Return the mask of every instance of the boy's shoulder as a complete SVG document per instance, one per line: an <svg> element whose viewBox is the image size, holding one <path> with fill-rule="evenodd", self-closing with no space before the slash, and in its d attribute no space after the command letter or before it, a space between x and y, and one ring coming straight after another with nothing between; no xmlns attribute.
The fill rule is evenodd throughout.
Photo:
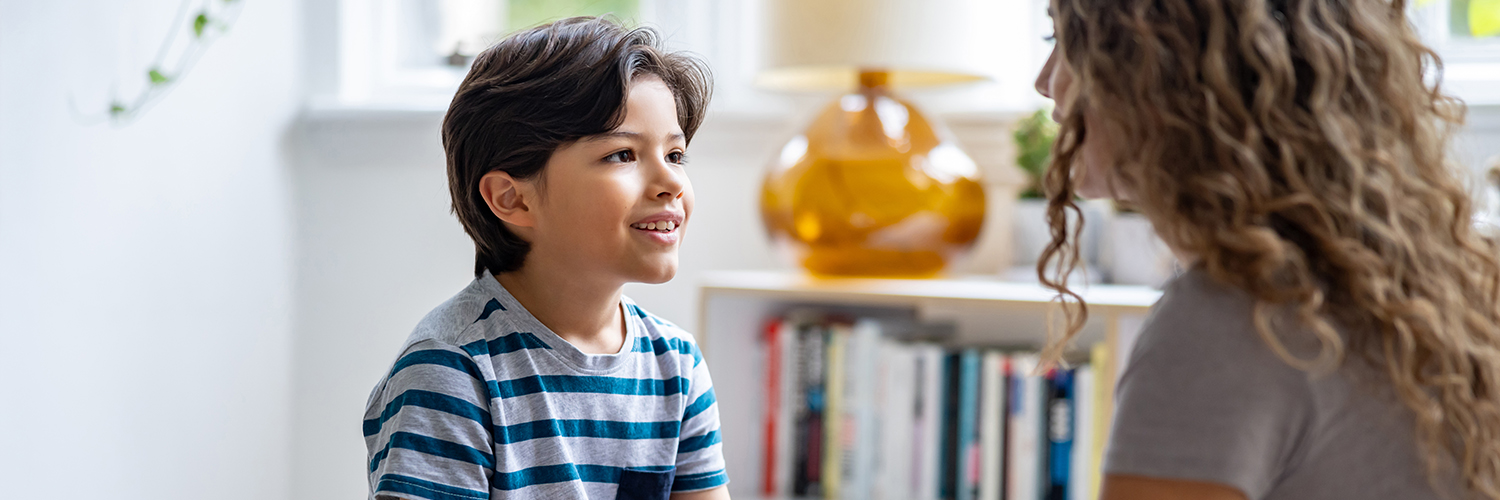
<svg viewBox="0 0 1500 500"><path fill-rule="evenodd" d="M628 297L622 297L626 313L639 320L651 342L655 351L659 354L666 350L677 351L682 354L694 356L696 365L702 358L701 351L693 334L671 322L647 311Z"/></svg>
<svg viewBox="0 0 1500 500"><path fill-rule="evenodd" d="M693 334L671 322L644 309L627 296L622 296L626 313L637 318L645 324L653 337L658 336L674 338L679 338L685 341L694 342Z"/></svg>
<svg viewBox="0 0 1500 500"><path fill-rule="evenodd" d="M492 314L506 309L499 299L486 291L477 279L451 297L437 306L429 312L419 321L406 341L404 350L414 345L425 342L458 347L466 345L483 337L483 332L477 325Z"/></svg>

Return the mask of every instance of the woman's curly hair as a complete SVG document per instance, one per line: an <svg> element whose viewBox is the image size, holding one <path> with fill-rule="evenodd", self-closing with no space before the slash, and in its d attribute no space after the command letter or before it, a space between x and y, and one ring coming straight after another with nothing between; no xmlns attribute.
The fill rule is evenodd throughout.
<svg viewBox="0 0 1500 500"><path fill-rule="evenodd" d="M1054 96L1065 111L1045 181L1053 239L1037 269L1044 282L1062 296L1068 324L1048 345L1053 360L1086 321L1087 307L1062 278L1079 265L1079 224L1069 226L1065 211L1075 211L1075 178L1086 133L1084 116L1120 145L1110 182L1117 192L1136 193L1130 205L1148 217L1167 244L1198 259L1197 265L1218 281L1243 289L1257 301L1254 322L1264 341L1289 364L1308 371L1334 370L1348 359L1363 359L1380 368L1415 418L1419 448L1434 479L1446 468L1460 474L1470 495L1500 500L1500 248L1470 225L1473 201L1460 173L1446 158L1449 134L1463 119L1463 103L1440 93L1441 60L1421 42L1407 19L1404 0L1053 0L1061 60L1076 76L1067 96ZM1322 348L1316 357L1298 357L1287 347L1292 334L1313 338ZM1291 307L1303 328L1280 332L1271 328L1275 312Z"/></svg>

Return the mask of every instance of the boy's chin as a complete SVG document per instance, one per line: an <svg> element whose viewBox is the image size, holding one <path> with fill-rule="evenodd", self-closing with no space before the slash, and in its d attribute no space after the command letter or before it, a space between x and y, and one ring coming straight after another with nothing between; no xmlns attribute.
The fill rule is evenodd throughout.
<svg viewBox="0 0 1500 500"><path fill-rule="evenodd" d="M668 282L676 276L678 266L674 259L674 262L650 265L636 273L635 279L633 281L645 284L660 284Z"/></svg>

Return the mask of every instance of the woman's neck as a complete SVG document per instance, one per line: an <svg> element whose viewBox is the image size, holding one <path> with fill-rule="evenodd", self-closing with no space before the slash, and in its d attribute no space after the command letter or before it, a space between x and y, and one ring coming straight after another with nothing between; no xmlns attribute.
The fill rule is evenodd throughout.
<svg viewBox="0 0 1500 500"><path fill-rule="evenodd" d="M525 265L521 270L496 275L496 279L532 315L559 336L587 354L614 354L620 351L625 341L624 317L621 308L621 286L604 284L579 278L580 273L553 272Z"/></svg>

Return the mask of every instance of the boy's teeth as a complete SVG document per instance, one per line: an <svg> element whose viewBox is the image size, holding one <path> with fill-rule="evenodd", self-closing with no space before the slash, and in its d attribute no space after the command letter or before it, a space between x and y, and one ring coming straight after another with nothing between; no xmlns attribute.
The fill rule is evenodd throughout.
<svg viewBox="0 0 1500 500"><path fill-rule="evenodd" d="M645 230L673 231L677 226L676 222L668 221L663 221L659 222L633 224L632 227Z"/></svg>

